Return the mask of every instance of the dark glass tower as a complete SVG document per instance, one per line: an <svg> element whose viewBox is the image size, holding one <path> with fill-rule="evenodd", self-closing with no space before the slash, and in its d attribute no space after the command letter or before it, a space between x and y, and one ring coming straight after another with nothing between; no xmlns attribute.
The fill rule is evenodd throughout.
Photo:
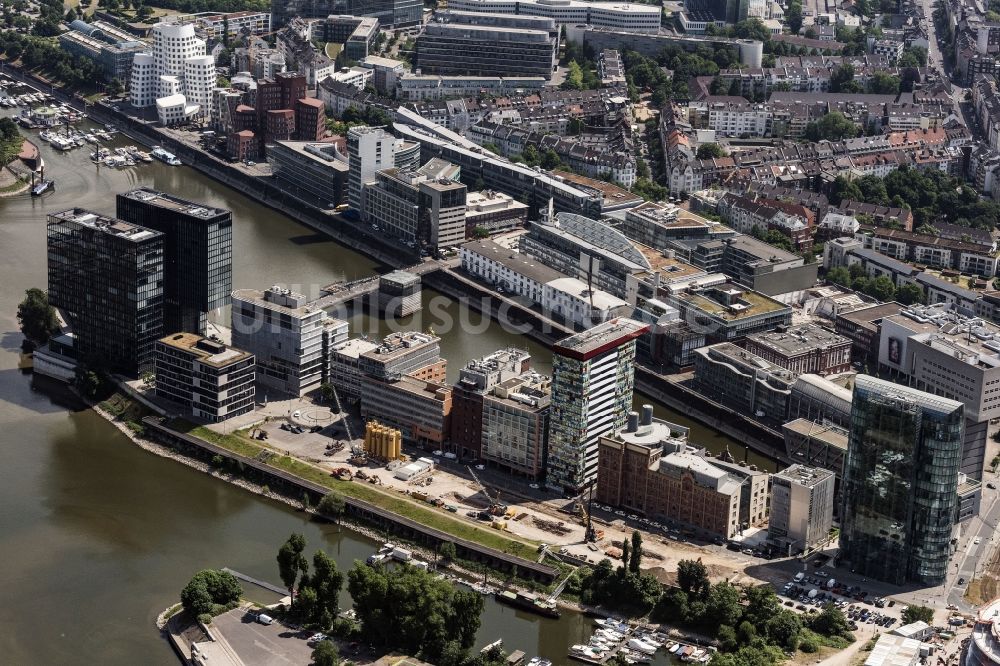
<svg viewBox="0 0 1000 666"><path fill-rule="evenodd" d="M117 195L117 216L123 220L162 232L164 239L164 333L205 333L208 312L231 303L232 281L232 215L229 210L211 207L143 188Z"/></svg>
<svg viewBox="0 0 1000 666"><path fill-rule="evenodd" d="M841 556L857 574L899 585L910 582L936 586L944 582L951 552L951 539L956 516L958 481L963 443L964 411L962 403L859 374L854 387L850 435L842 489L844 501L840 547Z"/></svg>
<svg viewBox="0 0 1000 666"><path fill-rule="evenodd" d="M85 365L134 377L144 370L152 368L154 344L162 336L163 236L156 231L82 209L73 209L48 215L47 234L48 283L50 304L61 310L74 332L77 356Z"/></svg>

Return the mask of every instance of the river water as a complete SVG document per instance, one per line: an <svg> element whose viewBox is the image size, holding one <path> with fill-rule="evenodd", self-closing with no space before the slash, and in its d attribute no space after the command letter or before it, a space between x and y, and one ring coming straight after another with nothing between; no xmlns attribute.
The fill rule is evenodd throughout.
<svg viewBox="0 0 1000 666"><path fill-rule="evenodd" d="M198 201L231 209L234 214L234 286L263 288L277 282L310 290L340 279L356 279L376 272L376 264L204 177L188 167L169 167L158 162L123 171L95 167L88 159L89 147L61 154L40 143L47 165L46 176L56 179L56 190L37 200L24 195L0 202L0 462L0 662L12 664L176 664L176 658L152 626L157 613L173 601L192 573L202 568L226 566L276 582L275 550L291 532L303 532L311 551L322 546L345 568L371 552L373 543L355 534L310 522L299 512L218 481L182 465L142 451L92 411L78 410L51 390L35 387L22 359L15 312L26 288L46 286L45 214L77 206L113 215L115 193L139 186L149 186ZM555 622L488 602L478 642L483 645L504 636L507 647L566 663L566 647L589 637L589 622L572 613ZM540 371L549 372L551 353L526 338L487 324L478 333L444 333L442 348L452 378L467 360L510 343L529 348ZM742 446L659 406L658 416L693 427L692 439L718 452L728 445L735 456L743 455ZM456 304L448 302L443 311L457 319ZM361 317L358 324L370 330L374 324ZM440 295L427 291L425 302Z"/></svg>

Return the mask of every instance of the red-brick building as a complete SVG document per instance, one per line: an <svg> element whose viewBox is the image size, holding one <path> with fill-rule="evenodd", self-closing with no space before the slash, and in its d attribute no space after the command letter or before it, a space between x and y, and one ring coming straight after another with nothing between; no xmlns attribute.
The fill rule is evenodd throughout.
<svg viewBox="0 0 1000 666"><path fill-rule="evenodd" d="M230 159L237 160L243 162L250 160L256 160L258 157L256 136L254 132L249 129L231 133L227 138L227 154Z"/></svg>
<svg viewBox="0 0 1000 666"><path fill-rule="evenodd" d="M295 123L297 140L304 141L318 141L323 138L326 128L325 105L321 100L314 98L303 98L296 101L295 106L296 119Z"/></svg>
<svg viewBox="0 0 1000 666"><path fill-rule="evenodd" d="M295 134L295 114L293 110L289 109L269 110L266 115L266 140L271 142L275 141L290 140L294 138Z"/></svg>

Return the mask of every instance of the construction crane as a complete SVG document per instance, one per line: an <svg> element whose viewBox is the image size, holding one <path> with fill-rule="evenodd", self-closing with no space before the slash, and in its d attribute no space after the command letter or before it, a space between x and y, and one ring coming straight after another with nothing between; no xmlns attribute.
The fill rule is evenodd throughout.
<svg viewBox="0 0 1000 666"><path fill-rule="evenodd" d="M350 429L349 422L349 418L343 409L336 388L331 382L327 384L330 388L338 411L341 415L341 422L342 422L346 432L349 444L354 441Z"/></svg>
<svg viewBox="0 0 1000 666"><path fill-rule="evenodd" d="M490 502L488 513L492 515L504 515L507 510L507 506L501 503L499 490L497 490L496 497L493 498L486 487L474 472L471 466L466 466L473 479L481 491Z"/></svg>

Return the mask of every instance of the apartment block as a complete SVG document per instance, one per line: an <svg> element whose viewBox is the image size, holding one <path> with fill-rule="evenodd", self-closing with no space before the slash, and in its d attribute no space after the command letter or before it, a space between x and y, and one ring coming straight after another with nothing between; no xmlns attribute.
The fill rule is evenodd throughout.
<svg viewBox="0 0 1000 666"><path fill-rule="evenodd" d="M481 456L486 463L513 474L541 481L544 475L546 462L549 414L551 399L551 379L530 370L496 384L483 398L481 445Z"/></svg>
<svg viewBox="0 0 1000 666"><path fill-rule="evenodd" d="M459 379L453 387L453 408L452 429L450 435L450 449L462 457L480 458L482 454L483 435L484 397L498 385L508 380L518 378L530 369L530 355L526 351L513 348L506 348L473 360L460 370Z"/></svg>
<svg viewBox="0 0 1000 666"><path fill-rule="evenodd" d="M773 331L757 333L747 337L745 344L747 351L784 368L797 375L808 373L824 375L846 372L851 369L851 340L813 324L805 324L791 327L779 327Z"/></svg>

